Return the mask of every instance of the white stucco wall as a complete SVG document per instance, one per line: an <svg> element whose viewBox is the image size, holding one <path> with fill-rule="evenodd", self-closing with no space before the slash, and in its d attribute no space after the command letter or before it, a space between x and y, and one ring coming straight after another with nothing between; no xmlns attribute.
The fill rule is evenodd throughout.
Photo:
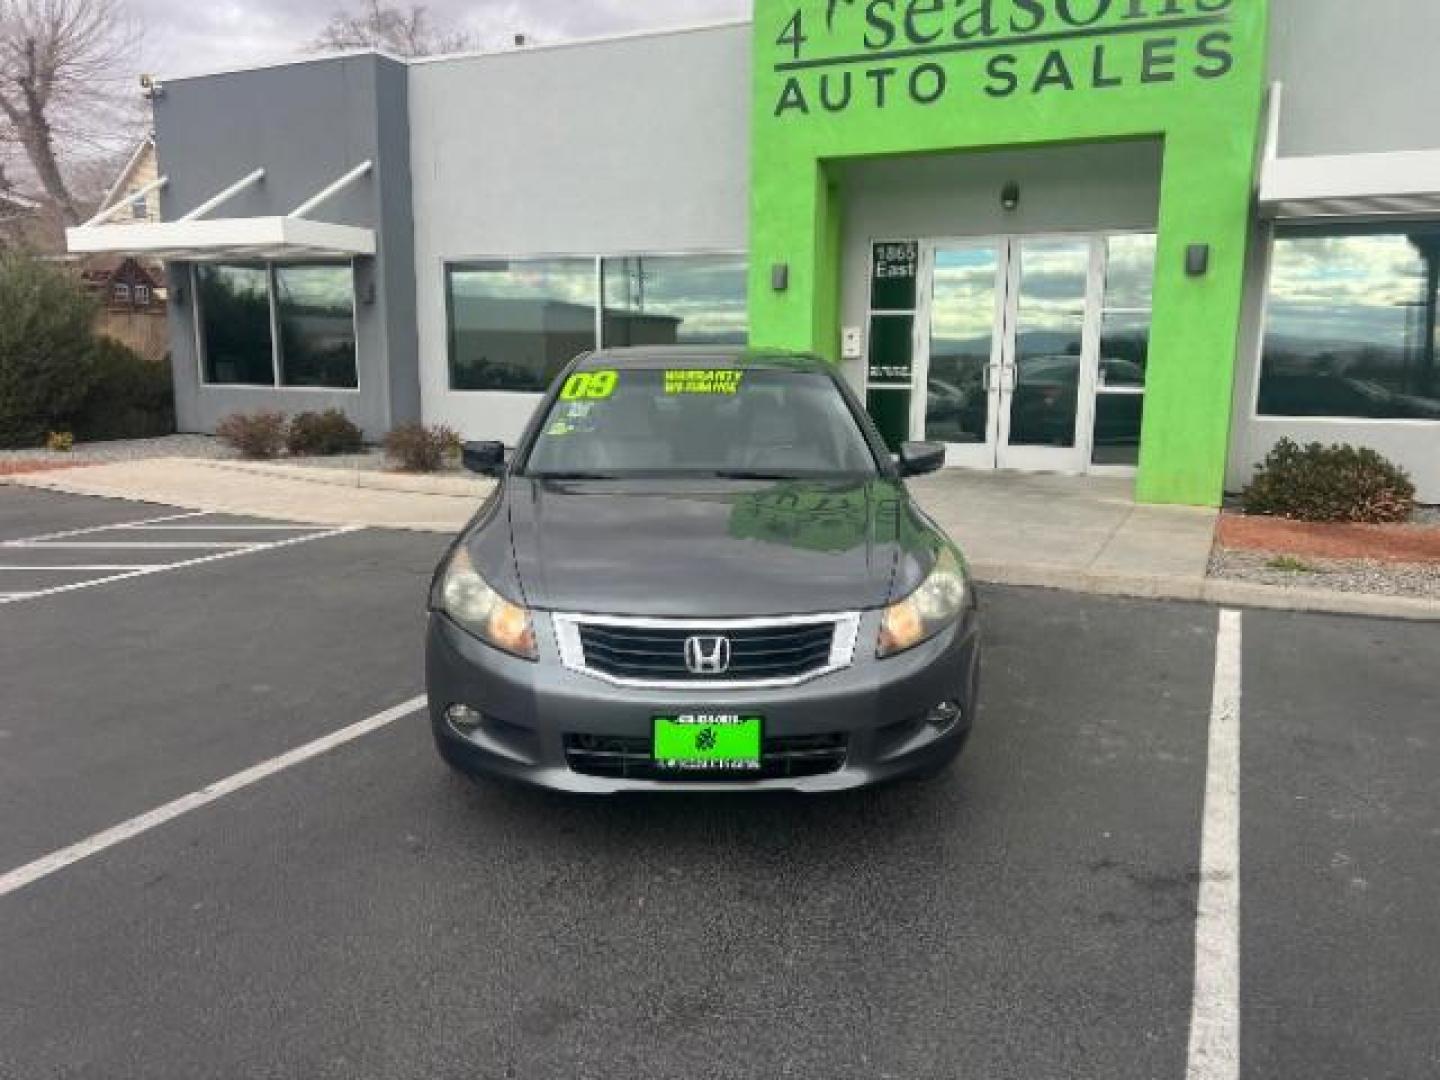
<svg viewBox="0 0 1440 1080"><path fill-rule="evenodd" d="M410 107L420 374L426 421L449 424L467 437L516 440L539 397L513 393L457 392L449 389L444 284L445 263L499 257L744 251L748 242L750 26L727 26L417 64L411 67Z"/></svg>

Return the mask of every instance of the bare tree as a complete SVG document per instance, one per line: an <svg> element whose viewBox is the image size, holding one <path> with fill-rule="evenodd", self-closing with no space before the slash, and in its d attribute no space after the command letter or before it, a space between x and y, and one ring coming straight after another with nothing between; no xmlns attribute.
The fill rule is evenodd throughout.
<svg viewBox="0 0 1440 1080"><path fill-rule="evenodd" d="M127 115L119 82L137 36L122 7L124 0L0 0L0 140L8 135L21 149L36 182L65 224L77 224L82 216L65 168L69 156L82 156L133 136L134 114Z"/></svg>
<svg viewBox="0 0 1440 1080"><path fill-rule="evenodd" d="M404 57L421 56L468 51L477 47L477 39L467 31L438 27L433 23L428 8L422 5L397 6L377 0L363 0L359 8L334 13L326 27L311 45L312 51L339 51L375 48Z"/></svg>

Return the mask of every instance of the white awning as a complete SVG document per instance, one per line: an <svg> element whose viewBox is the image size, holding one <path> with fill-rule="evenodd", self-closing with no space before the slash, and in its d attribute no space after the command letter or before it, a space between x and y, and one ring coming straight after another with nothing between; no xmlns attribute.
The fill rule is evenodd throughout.
<svg viewBox="0 0 1440 1080"><path fill-rule="evenodd" d="M1440 216L1440 151L1413 151L1392 153L1274 159L1265 162L1260 191L1261 214L1271 218L1288 218L1402 216Z"/></svg>
<svg viewBox="0 0 1440 1080"><path fill-rule="evenodd" d="M1440 150L1429 150L1304 157L1279 157L1278 148L1283 87L1277 83L1271 88L1267 142L1260 176L1259 203L1261 216L1272 219L1288 219L1404 217L1440 217Z"/></svg>
<svg viewBox="0 0 1440 1080"><path fill-rule="evenodd" d="M72 254L122 254L177 261L328 259L375 255L376 241L374 230L287 217L262 217L77 227L67 230L67 246Z"/></svg>
<svg viewBox="0 0 1440 1080"><path fill-rule="evenodd" d="M377 253L375 230L310 220L307 215L373 171L372 161L364 161L329 184L286 216L204 219L206 215L249 188L264 182L266 170L257 168L175 221L106 224L126 206L125 200L105 210L81 226L66 230L67 248L73 254L122 254L174 261L291 260L348 259ZM169 185L164 175L135 194L132 199Z"/></svg>

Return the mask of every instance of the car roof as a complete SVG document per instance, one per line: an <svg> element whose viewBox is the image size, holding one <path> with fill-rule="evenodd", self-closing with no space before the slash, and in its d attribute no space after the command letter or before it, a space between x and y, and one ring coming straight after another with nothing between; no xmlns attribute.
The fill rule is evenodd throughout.
<svg viewBox="0 0 1440 1080"><path fill-rule="evenodd" d="M605 368L636 369L661 369L679 366L745 370L761 369L831 371L832 366L816 355L781 350L753 349L741 346L697 345L693 346L641 346L625 348L608 348L587 354L580 359L577 369L583 371Z"/></svg>

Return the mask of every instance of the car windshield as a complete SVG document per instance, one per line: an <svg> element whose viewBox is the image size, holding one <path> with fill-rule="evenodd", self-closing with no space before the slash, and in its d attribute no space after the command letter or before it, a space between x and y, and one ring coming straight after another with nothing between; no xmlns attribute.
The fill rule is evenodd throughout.
<svg viewBox="0 0 1440 1080"><path fill-rule="evenodd" d="M523 470L533 478L564 478L696 475L742 479L874 476L876 460L849 406L833 380L822 371L677 367L586 370L571 376L545 419Z"/></svg>

